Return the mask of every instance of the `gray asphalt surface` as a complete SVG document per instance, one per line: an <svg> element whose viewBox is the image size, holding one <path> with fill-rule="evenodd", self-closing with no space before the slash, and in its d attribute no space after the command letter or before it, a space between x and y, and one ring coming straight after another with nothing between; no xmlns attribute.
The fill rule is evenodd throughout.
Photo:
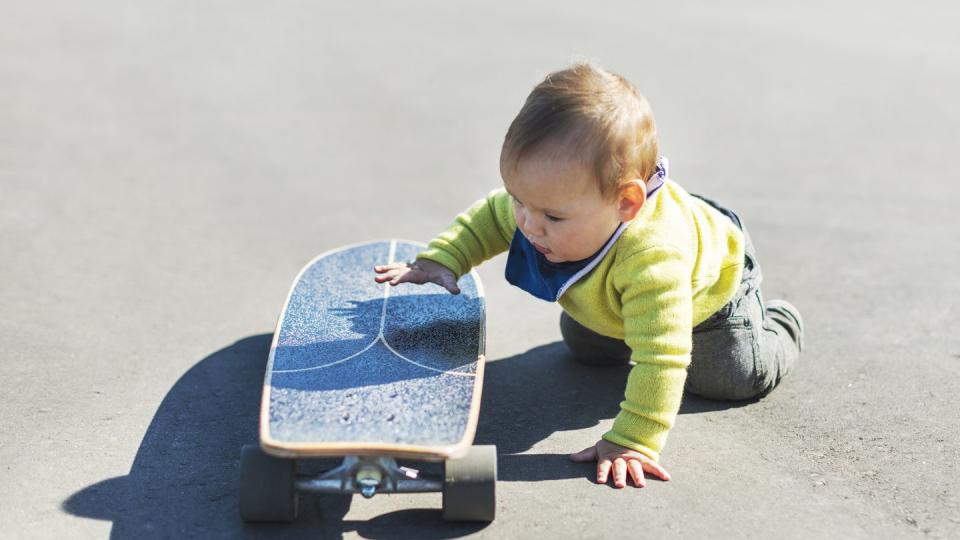
<svg viewBox="0 0 960 540"><path fill-rule="evenodd" d="M524 4L507 8L486 3L148 2L0 2L0 381L0 538L460 538L960 538L958 453L960 254L958 130L960 123L960 14L955 3L795 2L778 6L745 2ZM295 273L314 255L340 245L387 237L427 240L449 223L455 213L499 184L497 158L504 131L532 85L575 59L591 59L632 79L651 100L674 179L734 207L750 226L766 275L766 297L785 297L800 307L808 324L807 349L797 369L772 396L751 405L687 399L662 459L675 480L624 491L591 484L592 468L568 462L565 455L593 443L615 415L626 372L574 367L559 339L557 307L531 299L502 280L502 257L480 268L488 299L488 371L478 441L500 449L499 517L490 526L441 523L439 495L311 498L293 526L244 526L235 508L239 446L255 441L260 383L273 326Z"/></svg>

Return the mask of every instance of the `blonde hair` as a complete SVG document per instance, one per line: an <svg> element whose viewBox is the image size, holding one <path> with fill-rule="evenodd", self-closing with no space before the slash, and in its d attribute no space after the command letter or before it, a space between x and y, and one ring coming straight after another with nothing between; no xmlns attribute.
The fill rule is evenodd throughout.
<svg viewBox="0 0 960 540"><path fill-rule="evenodd" d="M623 77L588 63L577 63L566 69L549 74L530 94L506 133L501 154L501 170L514 169L525 156L547 150L558 156L574 156L596 180L601 194L605 199L615 199L622 184L637 178L646 181L655 173L658 156L658 146L655 123L648 102L633 85Z"/></svg>

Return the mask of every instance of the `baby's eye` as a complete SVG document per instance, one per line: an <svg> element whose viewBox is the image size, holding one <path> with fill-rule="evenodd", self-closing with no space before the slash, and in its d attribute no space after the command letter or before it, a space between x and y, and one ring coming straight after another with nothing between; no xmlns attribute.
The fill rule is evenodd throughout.
<svg viewBox="0 0 960 540"><path fill-rule="evenodd" d="M563 218L561 218L549 215L546 215L546 217L549 221L554 222L558 222L563 221Z"/></svg>

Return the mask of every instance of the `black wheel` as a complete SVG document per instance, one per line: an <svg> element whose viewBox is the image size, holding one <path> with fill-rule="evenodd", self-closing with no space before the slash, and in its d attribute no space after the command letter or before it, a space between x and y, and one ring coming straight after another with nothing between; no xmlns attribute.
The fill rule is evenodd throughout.
<svg viewBox="0 0 960 540"><path fill-rule="evenodd" d="M446 461L444 467L443 508L443 518L448 521L491 521L495 518L496 502L495 492L497 475L497 461L496 446L472 446L467 455L459 459Z"/></svg>
<svg viewBox="0 0 960 540"><path fill-rule="evenodd" d="M244 445L241 454L239 501L241 518L248 522L270 521L275 522L289 522L294 520L297 513L298 497L295 489L296 469L296 461L291 459L282 459L268 455L257 445Z"/></svg>

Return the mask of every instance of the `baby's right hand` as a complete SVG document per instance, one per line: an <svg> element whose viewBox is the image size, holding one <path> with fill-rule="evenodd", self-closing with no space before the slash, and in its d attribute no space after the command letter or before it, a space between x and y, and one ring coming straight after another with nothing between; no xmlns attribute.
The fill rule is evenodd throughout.
<svg viewBox="0 0 960 540"><path fill-rule="evenodd" d="M431 282L446 288L450 293L455 295L461 292L457 285L457 281L453 272L441 264L424 259L409 263L394 263L382 266L375 266L374 271L380 275L375 276L375 281L379 283L389 282L392 287L402 283L422 284Z"/></svg>

